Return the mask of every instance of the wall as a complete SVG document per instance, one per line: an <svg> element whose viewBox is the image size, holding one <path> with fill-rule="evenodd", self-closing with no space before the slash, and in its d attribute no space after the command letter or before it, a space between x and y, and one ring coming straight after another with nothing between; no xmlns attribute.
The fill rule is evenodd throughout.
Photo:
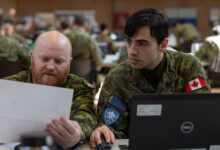
<svg viewBox="0 0 220 150"><path fill-rule="evenodd" d="M14 5L17 6L18 15L25 14L23 13L33 14L40 11L48 12L52 12L56 10L96 10L96 18L98 22L106 22L112 29L114 24L113 20L113 16L114 12L127 12L131 14L139 9L151 7L156 8L162 11L166 8L175 7L193 7L197 8L198 14L198 29L201 33L203 38L211 34L211 29L209 26L209 9L213 7L220 7L220 0L0 0L0 6L6 10Z"/></svg>

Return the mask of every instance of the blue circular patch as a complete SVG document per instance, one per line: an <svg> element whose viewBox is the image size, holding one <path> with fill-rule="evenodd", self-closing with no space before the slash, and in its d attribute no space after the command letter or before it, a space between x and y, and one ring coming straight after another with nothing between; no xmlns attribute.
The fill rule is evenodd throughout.
<svg viewBox="0 0 220 150"><path fill-rule="evenodd" d="M112 108L107 108L105 111L104 116L104 120L106 125L109 125L115 122L119 117L119 112L116 110Z"/></svg>

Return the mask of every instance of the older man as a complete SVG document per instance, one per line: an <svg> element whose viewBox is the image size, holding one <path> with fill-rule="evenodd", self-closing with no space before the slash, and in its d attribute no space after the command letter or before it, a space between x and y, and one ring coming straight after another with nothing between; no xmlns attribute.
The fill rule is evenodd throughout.
<svg viewBox="0 0 220 150"><path fill-rule="evenodd" d="M56 31L49 31L51 32L46 32L40 35L35 42L34 49L31 53L31 63L30 70L20 72L20 73L5 78L5 79L30 83L61 87L74 89L74 94L73 98L72 105L70 120L62 116L61 115L60 120L53 119L52 122L46 125L45 132L49 133L53 138L56 143L64 148L68 148L73 146L80 142L84 138L88 138L93 130L97 123L94 115L93 98L93 88L89 85L87 81L73 74L69 74L70 68L70 64L72 60L71 55L72 51L71 44L67 37L60 33Z"/></svg>

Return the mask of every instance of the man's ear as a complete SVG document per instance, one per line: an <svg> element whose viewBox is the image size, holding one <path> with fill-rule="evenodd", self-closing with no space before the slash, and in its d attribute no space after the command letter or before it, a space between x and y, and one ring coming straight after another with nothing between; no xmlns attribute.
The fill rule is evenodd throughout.
<svg viewBox="0 0 220 150"><path fill-rule="evenodd" d="M70 65L72 62L72 56L70 59Z"/></svg>
<svg viewBox="0 0 220 150"><path fill-rule="evenodd" d="M30 51L30 56L33 57L33 51Z"/></svg>
<svg viewBox="0 0 220 150"><path fill-rule="evenodd" d="M164 38L164 39L160 44L160 52L164 52L166 50L168 43L168 38Z"/></svg>

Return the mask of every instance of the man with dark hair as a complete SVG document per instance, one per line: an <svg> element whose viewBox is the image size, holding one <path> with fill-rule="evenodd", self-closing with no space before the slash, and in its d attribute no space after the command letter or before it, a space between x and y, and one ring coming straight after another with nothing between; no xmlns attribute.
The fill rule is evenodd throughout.
<svg viewBox="0 0 220 150"><path fill-rule="evenodd" d="M69 32L70 31L70 27L69 23L65 20L63 20L62 22L61 20L60 27L61 32L65 34Z"/></svg>
<svg viewBox="0 0 220 150"><path fill-rule="evenodd" d="M117 47L115 47L114 42L108 35L109 32L108 27L105 23L102 23L100 26L100 30L101 30L100 34L96 37L96 41L99 42L103 42L107 43L107 53L111 54L116 52L117 51Z"/></svg>
<svg viewBox="0 0 220 150"><path fill-rule="evenodd" d="M90 141L92 147L95 147L94 141L97 141L97 144L101 144L100 134L103 133L107 142L111 142L114 143L114 136L117 138L128 138L129 115L129 100L133 94L156 93L199 93L210 92L210 88L205 78L203 67L196 58L185 53L167 50L168 38L168 22L164 15L153 9L144 9L133 14L128 20L124 30L127 43L128 60L122 63L110 71L106 78L102 88L99 100L97 118L100 126L93 132Z"/></svg>

